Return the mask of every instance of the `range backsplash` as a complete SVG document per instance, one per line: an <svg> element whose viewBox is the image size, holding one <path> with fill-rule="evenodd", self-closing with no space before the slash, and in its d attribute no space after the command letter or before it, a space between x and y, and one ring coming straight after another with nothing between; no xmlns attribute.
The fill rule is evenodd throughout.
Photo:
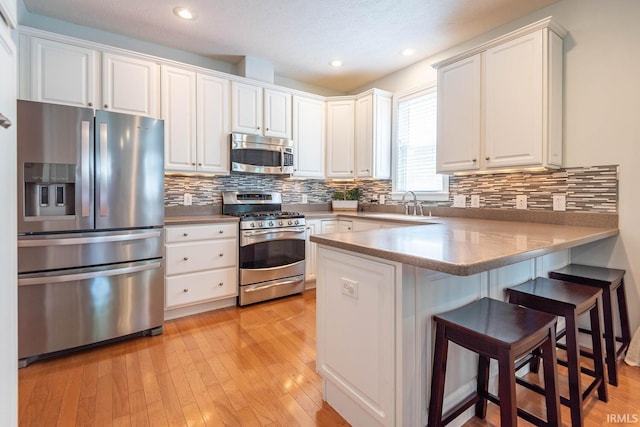
<svg viewBox="0 0 640 427"><path fill-rule="evenodd" d="M570 168L537 172L521 172L451 176L449 186L451 200L440 202L424 202L430 206L452 206L453 195L462 194L468 196L475 194L480 195L481 208L496 208L513 209L515 205L515 195L526 194L528 198L528 210L552 210L552 195L566 195L566 211L613 213L617 213L618 187L618 166L596 166L590 167ZM233 174L229 176L165 176L165 206L183 206L183 193L191 193L193 206L222 205L221 191L277 191L282 193L284 204L293 204L302 203L302 196L306 193L309 204L322 204L330 202L334 192L357 186L364 192L361 201L366 202L377 201L380 194L385 194L388 204L396 204L391 199L391 180L357 180L346 183L327 180L290 178L273 175Z"/></svg>

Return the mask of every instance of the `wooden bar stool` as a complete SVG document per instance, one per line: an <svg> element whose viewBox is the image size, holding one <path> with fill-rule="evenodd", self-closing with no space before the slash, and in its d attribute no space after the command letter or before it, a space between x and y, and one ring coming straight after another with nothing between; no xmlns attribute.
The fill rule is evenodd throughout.
<svg viewBox="0 0 640 427"><path fill-rule="evenodd" d="M604 370L604 361L600 329L599 298L602 293L601 289L576 284L553 279L540 277L508 289L509 297L509 302L564 317L566 325L565 331L559 332L557 336L566 335L566 345L569 388L569 399L560 396L561 403L570 407L572 427L583 426L583 400L597 387L599 399L606 402L608 398ZM593 331L592 338L594 371L585 368L581 369L579 349L577 320L579 315L586 312L590 313L590 324ZM595 378L582 393L581 372L591 375ZM540 388L523 380L518 379L518 383L538 392L544 392ZM558 360L559 365L563 361Z"/></svg>
<svg viewBox="0 0 640 427"><path fill-rule="evenodd" d="M484 298L453 311L433 316L436 327L435 345L428 419L428 426L444 426L475 404L475 415L484 419L486 415L487 400L500 405L501 426L517 426L517 415L538 426L560 426L559 395L557 385L557 372L555 342L555 326L557 317L553 315L488 298ZM477 385L476 392L453 408L446 416L442 415L448 347L450 341L479 354ZM516 400L515 360L538 347L542 348L543 356L547 422L517 407ZM498 397L488 392L490 358L497 359L499 368Z"/></svg>
<svg viewBox="0 0 640 427"><path fill-rule="evenodd" d="M631 339L631 333L624 286L624 280L625 270L571 264L561 269L549 273L549 277L565 281L596 287L602 289L605 350L609 384L618 386L617 363L617 358L625 352L629 346ZM620 322L621 336L616 336L614 325L614 311L618 312ZM615 290L617 297L617 311L613 306L612 294ZM579 328L579 332L592 333L587 329ZM582 351L583 355L592 357L591 353ZM616 341L622 344L616 351Z"/></svg>

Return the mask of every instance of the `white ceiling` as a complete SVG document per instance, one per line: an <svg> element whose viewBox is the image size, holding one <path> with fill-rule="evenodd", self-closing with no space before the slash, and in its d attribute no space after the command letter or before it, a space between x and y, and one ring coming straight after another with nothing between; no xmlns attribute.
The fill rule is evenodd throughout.
<svg viewBox="0 0 640 427"><path fill-rule="evenodd" d="M234 63L246 55L257 57L271 62L277 75L341 92L348 92L379 78L559 0L133 0L23 0L30 12L151 42ZM177 6L187 6L198 15L195 21L178 20L171 11ZM399 53L408 47L416 48L416 55L405 57ZM328 63L337 58L345 63L340 69L331 68Z"/></svg>

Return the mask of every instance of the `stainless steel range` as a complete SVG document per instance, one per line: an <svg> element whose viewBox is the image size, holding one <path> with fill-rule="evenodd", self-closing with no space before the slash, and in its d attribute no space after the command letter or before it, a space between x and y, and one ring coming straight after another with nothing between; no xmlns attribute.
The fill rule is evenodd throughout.
<svg viewBox="0 0 640 427"><path fill-rule="evenodd" d="M304 291L305 255L305 216L296 212L282 212L282 198L280 193L264 192L223 192L223 214L240 217L239 272L239 306L298 293Z"/></svg>

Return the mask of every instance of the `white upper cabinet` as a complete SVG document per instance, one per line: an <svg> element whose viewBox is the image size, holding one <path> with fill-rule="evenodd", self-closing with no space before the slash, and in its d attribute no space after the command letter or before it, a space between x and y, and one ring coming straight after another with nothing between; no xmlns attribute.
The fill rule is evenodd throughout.
<svg viewBox="0 0 640 427"><path fill-rule="evenodd" d="M294 176L299 177L324 178L325 128L325 102L320 100L294 95L293 98L293 139L295 146L295 161Z"/></svg>
<svg viewBox="0 0 640 427"><path fill-rule="evenodd" d="M351 99L335 99L327 101L326 105L327 109L327 178L354 178L355 160L355 100Z"/></svg>
<svg viewBox="0 0 640 427"><path fill-rule="evenodd" d="M97 103L96 77L99 54L94 50L39 38L34 37L30 38L22 38L20 42L30 44L30 67L21 74L21 78L30 73L30 84L23 84L21 98L35 101L69 105L81 107L94 107ZM23 49L22 54L27 53L29 49Z"/></svg>
<svg viewBox="0 0 640 427"><path fill-rule="evenodd" d="M437 163L437 171L442 172L450 172L480 169L481 111L481 56L478 54L438 69L438 90Z"/></svg>
<svg viewBox="0 0 640 427"><path fill-rule="evenodd" d="M116 112L154 117L159 117L159 67L156 62L133 56L118 55L68 43L36 37L20 36L21 45L20 98L29 100L83 107L92 107Z"/></svg>
<svg viewBox="0 0 640 427"><path fill-rule="evenodd" d="M230 149L229 88L229 81L203 73L198 73L197 78L197 147L198 169L205 172L228 174L230 169L229 153Z"/></svg>
<svg viewBox="0 0 640 427"><path fill-rule="evenodd" d="M262 102L263 89L261 87L233 81L231 84L232 100L231 98L232 112L232 131L250 134L261 135L263 131L262 112L263 107Z"/></svg>
<svg viewBox="0 0 640 427"><path fill-rule="evenodd" d="M109 111L154 117L158 117L159 93L159 66L154 62L133 57L106 53L102 54L102 108Z"/></svg>
<svg viewBox="0 0 640 427"><path fill-rule="evenodd" d="M283 138L286 139L291 139L292 133L292 96L290 93L264 88L264 136Z"/></svg>
<svg viewBox="0 0 640 427"><path fill-rule="evenodd" d="M567 33L549 17L435 65L438 69L438 137L437 168L439 172L448 173L462 171L539 167L562 167L563 36Z"/></svg>
<svg viewBox="0 0 640 427"><path fill-rule="evenodd" d="M263 136L291 139L292 119L292 97L290 93L260 87L255 85L233 81L231 85L232 125L232 131Z"/></svg>
<svg viewBox="0 0 640 427"><path fill-rule="evenodd" d="M229 174L229 81L210 75L162 65L162 117L165 121L165 170L170 171L202 172Z"/></svg>
<svg viewBox="0 0 640 427"><path fill-rule="evenodd" d="M355 133L356 149L356 178L368 178L389 179L391 175L391 114L392 94L374 89L365 95L358 97L356 104Z"/></svg>
<svg viewBox="0 0 640 427"><path fill-rule="evenodd" d="M166 66L161 66L162 116L165 126L165 169L175 171L196 171L196 73L188 70Z"/></svg>

